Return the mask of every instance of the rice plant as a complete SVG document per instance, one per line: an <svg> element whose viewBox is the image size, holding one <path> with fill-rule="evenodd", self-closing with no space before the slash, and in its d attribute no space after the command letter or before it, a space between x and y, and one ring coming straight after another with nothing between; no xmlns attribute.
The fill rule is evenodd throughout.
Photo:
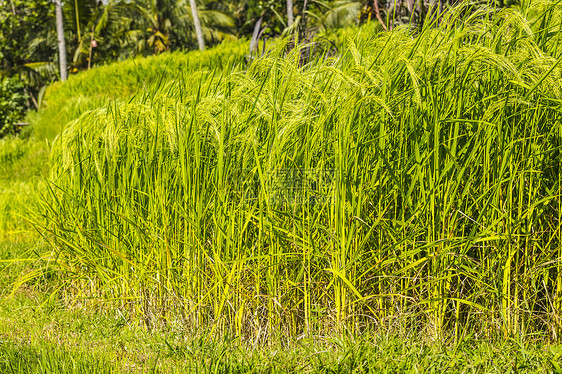
<svg viewBox="0 0 562 374"><path fill-rule="evenodd" d="M435 336L462 336L470 332L488 336L540 333L559 339L562 292L560 205L561 70L559 49L561 9L553 2L533 2L516 9L467 11L470 5L461 5L413 35L406 27L365 39L349 39L340 56L316 59L301 67L298 49L287 54L282 42L244 70L227 66L178 75L175 80L148 88L129 102L118 102L88 113L69 125L55 142L52 154L53 171L37 226L57 251L59 265L75 278L80 294L110 299L147 325L180 323L189 328L209 327L214 332L229 332L263 342L283 334L319 333L390 326L398 320L403 328Z"/></svg>

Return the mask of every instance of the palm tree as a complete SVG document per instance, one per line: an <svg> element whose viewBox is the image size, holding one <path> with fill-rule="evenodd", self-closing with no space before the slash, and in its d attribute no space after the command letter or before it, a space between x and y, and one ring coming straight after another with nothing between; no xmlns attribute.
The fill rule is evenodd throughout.
<svg viewBox="0 0 562 374"><path fill-rule="evenodd" d="M203 36L203 34L199 17L198 12L197 5L195 0L190 0L190 5L193 18L193 23L195 30L199 47L201 51L205 50L205 44Z"/></svg>
<svg viewBox="0 0 562 374"><path fill-rule="evenodd" d="M189 48L193 45L194 38L200 49L205 47L205 40L221 40L230 31L234 29L235 25L234 20L228 15L216 10L196 8L192 7L193 0L145 0L128 3L131 12L131 16L134 20L132 28L126 32L129 42L135 44L137 52L145 51L147 46L152 48L154 53L159 53L170 49ZM195 25L198 20L200 25Z"/></svg>
<svg viewBox="0 0 562 374"><path fill-rule="evenodd" d="M338 0L334 1L314 1L312 8L308 10L307 15L312 19L312 23L315 23L321 25L326 29L344 27L350 26L357 22L357 17L362 4L360 1Z"/></svg>
<svg viewBox="0 0 562 374"><path fill-rule="evenodd" d="M58 43L60 72L61 80L64 81L67 79L66 47L65 44L63 18L61 0L55 0L56 24Z"/></svg>
<svg viewBox="0 0 562 374"><path fill-rule="evenodd" d="M77 9L76 14L80 15L76 22L76 44L73 45L74 51L73 64L75 68L86 66L86 61L89 68L93 63L93 51L96 50L97 59L102 61L128 57L125 39L125 34L130 30L132 21L127 12L130 8L125 3L118 0L110 0L102 2L89 0L74 0L74 5ZM80 28L84 30L84 33L79 32Z"/></svg>
<svg viewBox="0 0 562 374"><path fill-rule="evenodd" d="M293 0L287 0L287 11L288 27L291 27L293 23L294 19L293 10L294 6L293 5Z"/></svg>

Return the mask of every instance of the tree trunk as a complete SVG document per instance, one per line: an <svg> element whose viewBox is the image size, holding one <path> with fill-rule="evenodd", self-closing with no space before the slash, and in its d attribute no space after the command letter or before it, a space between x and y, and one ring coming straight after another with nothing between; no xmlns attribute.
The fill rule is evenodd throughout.
<svg viewBox="0 0 562 374"><path fill-rule="evenodd" d="M306 16L306 12L308 1L309 0L304 0L304 2L302 10L302 17L303 29L306 29L306 22L307 24Z"/></svg>
<svg viewBox="0 0 562 374"><path fill-rule="evenodd" d="M303 4L301 20L299 26L299 36L298 38L299 42L304 41L306 40L307 34L307 24L306 11L308 3L308 0L304 0L304 4Z"/></svg>
<svg viewBox="0 0 562 374"><path fill-rule="evenodd" d="M259 38L263 16L259 18L254 27L254 29L250 42L250 57L254 51L254 49L258 48L259 46L258 41L259 43Z"/></svg>
<svg viewBox="0 0 562 374"><path fill-rule="evenodd" d="M94 32L95 28L93 24L92 27L91 36L89 48L88 67L88 71L91 67L92 63L92 55L94 44L93 46L94 40Z"/></svg>
<svg viewBox="0 0 562 374"><path fill-rule="evenodd" d="M61 0L55 0L56 21L57 35L59 52L59 56L60 72L61 80L64 81L67 79L67 72L66 51L64 34L64 30L62 10Z"/></svg>
<svg viewBox="0 0 562 374"><path fill-rule="evenodd" d="M378 2L380 0L374 0L373 3L374 3L374 7L377 19L385 31L389 30L388 29L382 18Z"/></svg>
<svg viewBox="0 0 562 374"><path fill-rule="evenodd" d="M191 9L192 10L193 22L196 34L199 47L201 51L205 50L205 45L200 21L197 8L196 1L194 0L189 0Z"/></svg>
<svg viewBox="0 0 562 374"><path fill-rule="evenodd" d="M81 41L81 37L80 22L79 12L78 5L78 0L75 0L75 9L76 25L78 37L78 40Z"/></svg>
<svg viewBox="0 0 562 374"><path fill-rule="evenodd" d="M287 10L288 26L291 27L294 21L293 7L293 0L287 0Z"/></svg>

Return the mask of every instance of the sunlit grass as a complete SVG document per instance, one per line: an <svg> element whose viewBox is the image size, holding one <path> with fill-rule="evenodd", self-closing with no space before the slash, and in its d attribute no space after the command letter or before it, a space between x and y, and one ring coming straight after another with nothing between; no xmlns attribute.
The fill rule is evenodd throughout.
<svg viewBox="0 0 562 374"><path fill-rule="evenodd" d="M195 70L208 68L221 69L223 65L242 66L248 43L242 41L221 44L204 52L175 53L117 62L106 66L101 66L71 77L64 83L55 83L47 88L40 111L29 112L25 121L32 125L24 133L14 137L7 137L0 140L0 239L30 234L34 231L28 225L24 218L35 202L35 191L43 190L42 179L49 174L48 155L50 151L50 143L69 121L77 120L83 113L108 105L116 100L127 101L144 90L164 84L182 74L192 74Z"/></svg>
<svg viewBox="0 0 562 374"><path fill-rule="evenodd" d="M287 54L282 44L243 71L226 65L180 74L172 82L153 85L132 100L89 112L68 127L54 144L52 182L37 223L54 246L59 263L83 293L116 301L128 314L149 325L176 324L265 341L277 336L352 331L398 324L417 333L458 338L471 333L490 336L540 333L558 340L562 287L560 215L560 147L561 125L560 10L552 3L533 3L516 10L466 12L462 6L414 36L402 28L360 43L350 39L340 57L317 59L302 67L298 50Z"/></svg>

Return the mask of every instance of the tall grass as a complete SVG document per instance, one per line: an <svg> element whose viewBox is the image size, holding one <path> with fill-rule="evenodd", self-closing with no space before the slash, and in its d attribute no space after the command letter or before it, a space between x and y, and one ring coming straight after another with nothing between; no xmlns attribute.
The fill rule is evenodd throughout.
<svg viewBox="0 0 562 374"><path fill-rule="evenodd" d="M263 341L278 334L350 330L359 331L366 326L389 326L399 318L402 328L438 335L542 333L559 338L562 288L560 213L560 147L561 125L560 10L555 4L534 2L516 10L468 12L464 4L414 35L400 28L361 44L349 39L343 55L299 66L299 51L285 53L282 45L243 71L210 69L178 76L176 81L150 89L130 101L85 114L66 129L54 145L52 185L44 200L42 229L56 249L60 265L81 284L82 292L120 302L133 315L148 324L179 322L194 328L206 326Z"/></svg>

